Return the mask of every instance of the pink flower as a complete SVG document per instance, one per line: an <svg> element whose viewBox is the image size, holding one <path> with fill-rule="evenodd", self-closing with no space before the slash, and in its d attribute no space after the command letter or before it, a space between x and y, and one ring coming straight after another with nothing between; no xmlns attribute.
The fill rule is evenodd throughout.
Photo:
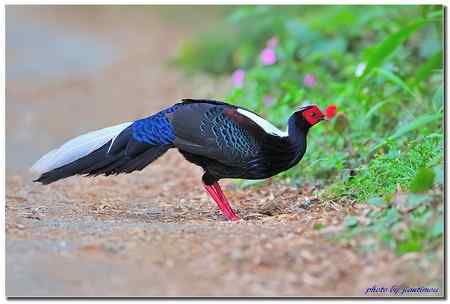
<svg viewBox="0 0 450 304"><path fill-rule="evenodd" d="M276 54L274 50L270 48L264 48L260 54L260 60L263 65L273 65L275 62L276 64Z"/></svg>
<svg viewBox="0 0 450 304"><path fill-rule="evenodd" d="M274 49L277 47L278 43L278 38L275 36L272 37L272 38L268 40L266 44L267 48Z"/></svg>
<svg viewBox="0 0 450 304"><path fill-rule="evenodd" d="M267 95L263 97L263 102L265 106L269 107L274 104L275 99L274 97L270 95Z"/></svg>
<svg viewBox="0 0 450 304"><path fill-rule="evenodd" d="M303 82L306 87L312 87L316 85L316 78L311 74L306 74L304 77Z"/></svg>
<svg viewBox="0 0 450 304"><path fill-rule="evenodd" d="M245 78L245 74L246 74L245 70L241 69L238 69L234 71L232 75L232 82L235 87L242 87L244 83Z"/></svg>

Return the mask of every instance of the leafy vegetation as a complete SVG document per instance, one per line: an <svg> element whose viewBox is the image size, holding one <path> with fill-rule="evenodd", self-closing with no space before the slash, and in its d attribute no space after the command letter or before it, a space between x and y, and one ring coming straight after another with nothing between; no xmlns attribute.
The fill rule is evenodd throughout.
<svg viewBox="0 0 450 304"><path fill-rule="evenodd" d="M331 104L337 105L337 114L333 120L313 128L309 137L308 150L301 164L279 175L295 183L314 182L324 187L323 197L343 197L369 205L372 209L363 222L351 216L345 224L350 235L378 235L381 241L399 254L426 249L439 243L442 233L443 119L443 45L442 28L443 8L439 6L254 6L234 8L220 27L194 39L182 48L176 62L187 70L220 75L229 75L232 87L227 100L258 112L280 127L285 127L287 118L295 108L305 103L314 103L323 108Z"/></svg>
<svg viewBox="0 0 450 304"><path fill-rule="evenodd" d="M440 144L443 139L435 138L428 138L416 143L411 143L405 147L403 152L399 151L394 144L390 145L388 153L377 155L367 165L360 168L361 172L351 179L346 182L342 187L342 194L355 197L360 202L364 201L376 195L382 196L394 193L398 187L405 189L411 188L412 191L417 192L425 191L431 188L430 181L434 180L430 176L430 171L434 177L434 172L431 168L436 168L436 170L443 170L442 164L443 160L443 146Z"/></svg>

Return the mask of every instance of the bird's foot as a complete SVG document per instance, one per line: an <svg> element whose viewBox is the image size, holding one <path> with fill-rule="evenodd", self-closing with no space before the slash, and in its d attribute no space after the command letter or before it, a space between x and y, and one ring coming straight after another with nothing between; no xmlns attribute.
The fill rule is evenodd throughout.
<svg viewBox="0 0 450 304"><path fill-rule="evenodd" d="M213 200L215 201L222 212L228 219L232 221L236 221L240 219L233 210L230 205L217 182L216 182L212 185L204 185L205 190L206 190Z"/></svg>

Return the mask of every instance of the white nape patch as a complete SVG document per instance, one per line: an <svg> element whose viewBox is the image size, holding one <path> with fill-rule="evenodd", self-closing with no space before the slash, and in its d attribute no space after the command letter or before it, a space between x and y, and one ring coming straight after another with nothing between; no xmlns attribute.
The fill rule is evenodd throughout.
<svg viewBox="0 0 450 304"><path fill-rule="evenodd" d="M112 139L112 141L125 129L130 126L133 122L128 122L87 133L70 140L62 145L61 147L52 150L43 156L32 166L31 171L42 174L70 163L79 159L98 149Z"/></svg>
<svg viewBox="0 0 450 304"><path fill-rule="evenodd" d="M282 131L276 127L271 123L263 118L253 113L241 108L238 108L237 111L241 114L245 116L253 121L258 125L267 133L281 137L285 137L288 136L288 131Z"/></svg>

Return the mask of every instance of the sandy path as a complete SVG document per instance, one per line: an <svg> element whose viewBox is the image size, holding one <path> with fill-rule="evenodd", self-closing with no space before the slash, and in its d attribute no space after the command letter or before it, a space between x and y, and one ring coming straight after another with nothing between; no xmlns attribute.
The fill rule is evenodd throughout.
<svg viewBox="0 0 450 304"><path fill-rule="evenodd" d="M188 33L213 21L197 17L205 14L198 10L190 18L184 13L178 22L173 22L177 12L168 10L159 15L151 10L87 10L80 8L70 11L63 9L28 10L8 8L7 13L7 41L29 43L33 53L21 53L20 43L7 45L7 182L6 210L7 296L250 296L363 295L367 287L400 285L413 286L441 285L439 264L427 262L419 253L398 258L385 251L370 253L357 250L352 244L343 244L330 240L347 214L361 212L361 207L338 202L319 203L309 191L278 183L268 183L259 188L241 190L226 182L225 192L244 221L228 223L200 187L201 171L185 161L173 150L143 171L126 176L90 178L73 177L46 187L32 183L25 169L43 153L66 139L86 131L147 115L183 97L221 97L224 88L211 81L183 78L164 64L178 44ZM29 38L34 34L29 28L20 29L22 22L42 26L53 35L59 36L54 27L68 35L82 35L79 45L87 45L99 54L97 62L104 62L93 71L89 70L92 65L83 66L76 57L55 58L68 66L62 71L51 66L52 58L45 58L45 54L53 51L52 46ZM43 74L20 64L27 57L49 63ZM327 224L328 228L317 231L311 228L318 222ZM100 42L105 49L90 45L92 40ZM32 58L33 54L42 54L43 58ZM38 20L53 20L45 23Z"/></svg>

